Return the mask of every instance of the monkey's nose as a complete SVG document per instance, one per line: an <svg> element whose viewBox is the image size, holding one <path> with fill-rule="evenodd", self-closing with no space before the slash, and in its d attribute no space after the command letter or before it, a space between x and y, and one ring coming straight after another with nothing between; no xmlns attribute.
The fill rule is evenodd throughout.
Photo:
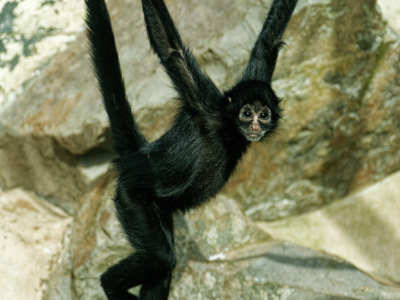
<svg viewBox="0 0 400 300"><path fill-rule="evenodd" d="M250 128L252 132L259 132L261 129L258 123L259 122L252 122L251 126Z"/></svg>

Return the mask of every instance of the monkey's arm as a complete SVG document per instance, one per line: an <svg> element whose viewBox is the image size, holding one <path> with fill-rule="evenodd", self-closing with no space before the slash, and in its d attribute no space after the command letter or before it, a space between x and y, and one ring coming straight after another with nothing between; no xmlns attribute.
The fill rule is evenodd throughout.
<svg viewBox="0 0 400 300"><path fill-rule="evenodd" d="M132 115L131 108L127 100L123 78L121 72L117 49L110 19L104 0L85 0L87 13L86 19L91 56L96 75L103 98L103 102L110 121L113 144L116 151L119 154L136 150L146 143L145 137L141 134L135 121Z"/></svg>
<svg viewBox="0 0 400 300"><path fill-rule="evenodd" d="M242 80L258 80L270 83L280 48L283 44L281 39L297 3L297 0L274 0L270 9L269 13L253 49L252 50L249 63L243 75Z"/></svg>
<svg viewBox="0 0 400 300"><path fill-rule="evenodd" d="M190 51L183 44L180 36L171 18L166 6L162 0L142 0L143 10L149 39L151 47L156 53L179 94L184 102L197 111L202 111L211 112L216 110L216 104L209 100L214 99L220 96L220 92L207 75L202 72Z"/></svg>

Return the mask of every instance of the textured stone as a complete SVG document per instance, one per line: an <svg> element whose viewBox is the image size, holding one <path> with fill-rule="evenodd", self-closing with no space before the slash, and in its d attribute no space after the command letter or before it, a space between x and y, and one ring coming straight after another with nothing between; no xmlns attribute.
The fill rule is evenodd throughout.
<svg viewBox="0 0 400 300"><path fill-rule="evenodd" d="M363 273L359 271L351 265L324 254L289 244L276 242L259 246L258 252L263 253L256 256L234 261L226 261L210 263L191 261L186 265L179 277L179 281L173 287L170 299L226 299L239 300L243 299L262 300L268 299L295 300L305 299L310 300L340 299L344 300L357 299L398 299L400 295L400 290L380 285Z"/></svg>
<svg viewBox="0 0 400 300"><path fill-rule="evenodd" d="M381 0L377 2L380 7L383 15L389 24L389 26L393 29L399 34L400 34L400 21L398 16L400 15L400 5L399 1L395 0Z"/></svg>
<svg viewBox="0 0 400 300"><path fill-rule="evenodd" d="M0 191L0 255L0 286L2 299L27 299L36 300L47 299L45 295L54 295L50 299L66 300L71 298L70 286L71 282L71 262L70 247L72 218L42 199L17 189L6 192Z"/></svg>
<svg viewBox="0 0 400 300"><path fill-rule="evenodd" d="M288 46L284 48L279 60L273 84L278 92L284 99L284 120L276 135L263 144L253 146L226 191L232 197L240 200L248 216L258 220L272 220L307 211L324 205L380 180L400 169L398 150L400 146L399 123L400 79L399 75L400 55L399 39L389 41L384 38L388 35L386 24L377 10L375 1L352 2L346 1L313 1L300 5L288 28L286 40Z"/></svg>
<svg viewBox="0 0 400 300"><path fill-rule="evenodd" d="M188 231L184 233L196 244L198 250L202 256L209 260L229 257L229 253L242 247L251 244L269 240L271 238L264 232L260 231L249 219L244 216L236 202L232 199L220 196L199 208L188 213L184 217ZM214 223L214 226L209 225Z"/></svg>
<svg viewBox="0 0 400 300"><path fill-rule="evenodd" d="M77 200L82 194L87 186L87 180L77 168L78 162L76 158L62 148L49 137L40 137L28 135L20 135L2 127L0 122L0 187L4 189L11 189L17 187L22 187L27 190L33 191L45 198L51 202L58 205L71 213L77 208Z"/></svg>
<svg viewBox="0 0 400 300"><path fill-rule="evenodd" d="M102 272L112 265L133 252L133 250L128 243L124 234L116 217L113 201L115 183L110 176L103 176L99 181L95 188L83 197L81 209L78 211L74 225L74 233L72 246L73 260L73 291L74 299L104 299L105 296L101 288L99 279Z"/></svg>
<svg viewBox="0 0 400 300"><path fill-rule="evenodd" d="M65 50L69 43L75 39L77 34L83 30L83 1L67 1L55 0L51 1L43 0L19 0L17 1L5 0L0 2L0 105L4 105L4 102L11 102L23 92L26 85L32 84L32 80L39 74L54 57L59 52Z"/></svg>
<svg viewBox="0 0 400 300"><path fill-rule="evenodd" d="M344 258L382 282L398 285L400 281L400 249L400 173L396 173L380 182L344 199L324 208L301 216L288 218L281 221L259 224L275 238L294 242L309 247L325 251Z"/></svg>

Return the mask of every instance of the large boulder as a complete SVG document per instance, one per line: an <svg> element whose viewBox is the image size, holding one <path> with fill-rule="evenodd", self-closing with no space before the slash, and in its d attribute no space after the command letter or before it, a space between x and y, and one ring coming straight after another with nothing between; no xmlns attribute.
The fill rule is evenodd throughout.
<svg viewBox="0 0 400 300"><path fill-rule="evenodd" d="M0 248L1 252L0 261L0 276L1 298L6 299L29 299L33 300L52 299L66 300L71 299L71 292L70 287L72 283L70 275L71 271L71 250L72 218L68 216L62 211L54 207L46 201L19 189L5 192L0 190Z"/></svg>
<svg viewBox="0 0 400 300"><path fill-rule="evenodd" d="M260 223L260 226L276 238L297 243L301 245L320 250L345 258L363 270L382 282L397 285L400 281L400 254L399 250L400 240L400 215L400 172L393 175L374 185L342 200L336 202L331 205L306 214L268 223Z"/></svg>
<svg viewBox="0 0 400 300"><path fill-rule="evenodd" d="M266 221L304 212L327 204L384 178L400 168L398 150L400 146L399 119L400 86L399 81L400 55L399 38L391 33L377 7L375 0L361 1L313 1L300 4L285 36L288 46L284 48L280 57L273 84L278 92L284 99L284 118L281 129L264 145L256 145L245 159L239 172L227 189L229 195L239 199L247 215L254 219Z"/></svg>
<svg viewBox="0 0 400 300"><path fill-rule="evenodd" d="M394 300L400 298L400 290L379 284L372 279L349 264L333 257L288 243L272 242L268 244L255 245L253 250L257 255L247 257L243 259L214 262L190 261L179 276L180 281L173 286L171 299L226 299L239 300L243 299L262 300L269 299L292 300L318 300L339 299L343 300L362 299L377 299Z"/></svg>

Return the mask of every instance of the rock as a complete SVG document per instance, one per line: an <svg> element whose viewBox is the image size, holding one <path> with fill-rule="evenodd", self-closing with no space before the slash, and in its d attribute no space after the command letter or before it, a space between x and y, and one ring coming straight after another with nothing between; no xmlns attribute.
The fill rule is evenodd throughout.
<svg viewBox="0 0 400 300"><path fill-rule="evenodd" d="M399 38L387 40L388 31L374 1L364 1L360 6L358 2L338 1L310 1L299 6L288 28L285 39L288 45L282 51L278 62L273 84L279 95L284 98L284 117L280 131L265 144L255 145L245 158L239 170L225 191L232 198L239 199L247 215L255 220L269 221L308 211L323 206L382 179L400 169L398 150L400 146L398 115L400 88L399 76L400 56Z"/></svg>
<svg viewBox="0 0 400 300"><path fill-rule="evenodd" d="M196 245L196 249L201 253L201 257L210 260L221 258L227 259L232 252L245 246L264 241L268 241L270 237L262 231L243 215L237 203L232 199L227 198L223 196L220 196L215 199L213 199L206 205L204 205L197 209L192 211L184 216L187 232L185 230L186 240L189 237ZM180 228L176 225L178 232ZM214 223L214 226L209 225ZM179 233L177 233L178 237L179 240ZM181 240L185 239L183 236Z"/></svg>
<svg viewBox="0 0 400 300"><path fill-rule="evenodd" d="M65 50L70 42L73 41L83 28L83 1L46 1L38 0L36 1L3 1L0 5L0 55L1 59L0 66L0 105L4 105L15 100L33 80L47 65L54 57L58 53Z"/></svg>
<svg viewBox="0 0 400 300"><path fill-rule="evenodd" d="M258 251L262 254L242 260L209 263L194 261L190 261L179 276L180 281L173 285L170 299L230 299L234 300L247 299L257 300L272 299L288 300L355 299L398 299L400 295L400 289L389 288L379 284L349 264L324 254L290 244L278 242L260 245Z"/></svg>
<svg viewBox="0 0 400 300"><path fill-rule="evenodd" d="M0 191L0 218L1 222L0 239L0 249L1 253L0 262L0 282L2 299L29 299L33 300L52 299L67 300L72 298L70 288L71 282L71 255L70 251L72 222L72 218L42 199L18 189L6 192Z"/></svg>
<svg viewBox="0 0 400 300"><path fill-rule="evenodd" d="M99 279L101 274L109 267L133 252L132 248L129 244L116 217L113 199L115 187L115 183L112 176L106 175L101 178L95 188L83 197L81 209L77 213L76 220L74 226L74 233L72 246L73 256L73 291L74 299L105 299L105 296L101 288Z"/></svg>
<svg viewBox="0 0 400 300"><path fill-rule="evenodd" d="M2 127L0 122L0 187L4 189L10 189L18 187L22 187L26 190L33 191L42 197L61 207L66 211L72 214L77 207L77 199L81 197L87 187L88 183L85 177L77 168L78 160L73 156L62 148L49 137L40 137L28 135L23 135L10 131L6 128Z"/></svg>
<svg viewBox="0 0 400 300"><path fill-rule="evenodd" d="M355 194L321 209L300 216L288 218L284 220L268 223L259 223L262 227L275 238L294 242L304 246L325 251L345 259L382 282L394 285L398 285L400 281L400 252L398 251L400 243L400 217L400 172L397 173Z"/></svg>
<svg viewBox="0 0 400 300"><path fill-rule="evenodd" d="M387 21L390 27L395 30L399 35L400 33L400 21L398 17L400 14L400 5L398 1L394 0L382 0L378 2L378 6L379 5L383 15Z"/></svg>
<svg viewBox="0 0 400 300"><path fill-rule="evenodd" d="M86 87L81 84L74 83L72 92L65 83L71 81L70 72L78 73L82 66L81 58L77 59L74 48L76 38L83 35L83 1L74 3L58 1L4 1L0 6L0 53L1 57L0 70L0 139L0 187L4 189L19 187L32 191L62 208L72 214L77 207L77 201L98 176L86 173L85 162L75 153L84 139L98 131L89 120L79 128L72 125L78 121L69 114L74 108L80 96L74 92ZM62 123L62 133L58 131ZM90 69L87 65L88 75Z"/></svg>

